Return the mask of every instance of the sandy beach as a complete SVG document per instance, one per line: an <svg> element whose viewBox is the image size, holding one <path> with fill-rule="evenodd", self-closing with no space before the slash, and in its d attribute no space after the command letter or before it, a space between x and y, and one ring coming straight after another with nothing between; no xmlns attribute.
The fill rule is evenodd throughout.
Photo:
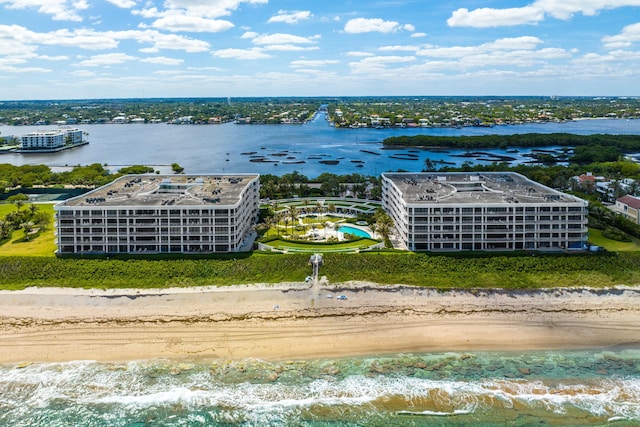
<svg viewBox="0 0 640 427"><path fill-rule="evenodd" d="M384 286L367 283L330 284L322 281L314 286L305 283L176 289L136 290L93 290L53 288L31 288L21 291L0 291L0 363L50 362L76 360L122 361L162 357L243 358L249 357L273 360L348 356L405 352L443 351L577 349L634 346L640 343L640 289L634 288L519 291L480 290L474 291L441 291L403 286Z"/></svg>

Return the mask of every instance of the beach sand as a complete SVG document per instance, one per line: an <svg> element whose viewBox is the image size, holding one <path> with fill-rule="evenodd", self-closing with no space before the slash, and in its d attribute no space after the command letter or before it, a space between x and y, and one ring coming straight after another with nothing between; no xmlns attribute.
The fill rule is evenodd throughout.
<svg viewBox="0 0 640 427"><path fill-rule="evenodd" d="M121 361L155 358L258 358L272 360L370 355L405 352L582 349L637 345L640 341L640 288L539 290L533 291L465 290L441 291L396 285L386 286L364 283L329 284L325 280L312 286L306 283L152 290L114 290L46 288L31 288L21 291L0 291L0 363L52 362L78 360ZM346 300L337 299L337 295L346 295Z"/></svg>

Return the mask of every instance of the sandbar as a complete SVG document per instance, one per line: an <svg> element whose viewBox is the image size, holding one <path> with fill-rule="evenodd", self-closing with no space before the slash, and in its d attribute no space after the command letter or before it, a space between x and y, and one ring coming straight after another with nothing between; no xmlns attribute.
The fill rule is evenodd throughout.
<svg viewBox="0 0 640 427"><path fill-rule="evenodd" d="M357 356L415 352L548 350L635 347L640 343L640 288L511 290L440 290L399 285L382 285L361 282L329 283L326 279L314 284L294 283L141 290L135 289L110 289L29 288L19 291L0 291L0 363L61 362L75 360L124 361L158 358L253 358L276 360Z"/></svg>

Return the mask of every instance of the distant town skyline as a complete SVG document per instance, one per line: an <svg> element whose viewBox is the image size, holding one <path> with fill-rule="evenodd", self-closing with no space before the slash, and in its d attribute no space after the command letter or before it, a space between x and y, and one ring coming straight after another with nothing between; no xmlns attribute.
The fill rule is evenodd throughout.
<svg viewBox="0 0 640 427"><path fill-rule="evenodd" d="M389 1L191 0L142 1L136 0L0 0L0 100L179 97L430 95L495 95L640 96L638 73L640 66L640 0L502 1L457 1L453 2Z"/></svg>

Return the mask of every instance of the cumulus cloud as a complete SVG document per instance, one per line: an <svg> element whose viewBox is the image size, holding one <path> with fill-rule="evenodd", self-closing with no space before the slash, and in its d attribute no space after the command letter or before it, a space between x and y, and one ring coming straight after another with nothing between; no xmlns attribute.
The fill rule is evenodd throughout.
<svg viewBox="0 0 640 427"><path fill-rule="evenodd" d="M133 0L105 0L108 2L119 8L128 9L132 8L136 6L136 2Z"/></svg>
<svg viewBox="0 0 640 427"><path fill-rule="evenodd" d="M387 69L387 65L394 64L412 62L416 61L416 56L372 56L370 57L366 57L356 62L349 63L349 66L352 72L356 74L368 74L381 72Z"/></svg>
<svg viewBox="0 0 640 427"><path fill-rule="evenodd" d="M184 61L185 60L175 58L171 58L162 56L158 57L149 57L140 59L140 62L148 63L174 66L175 65L181 65Z"/></svg>
<svg viewBox="0 0 640 427"><path fill-rule="evenodd" d="M606 49L616 49L625 48L630 46L636 42L640 42L640 23L637 23L624 27L621 33L616 35L603 37L602 41Z"/></svg>
<svg viewBox="0 0 640 427"><path fill-rule="evenodd" d="M158 19L151 24L152 27L173 32L208 32L215 33L225 31L234 27L234 24L226 20L212 19L208 19L200 17L175 14L171 14Z"/></svg>
<svg viewBox="0 0 640 427"><path fill-rule="evenodd" d="M565 0L561 1L553 0L537 0L528 5L516 8L480 8L472 10L462 8L455 10L447 21L448 25L452 27L473 27L480 28L510 26L528 24L536 24L544 20L547 15L558 19L567 20L578 13L588 16L592 16L603 10L631 6L640 6L640 0Z"/></svg>
<svg viewBox="0 0 640 427"><path fill-rule="evenodd" d="M377 49L380 51L410 51L414 52L419 50L421 48L420 46L410 45L390 45L386 46L382 46Z"/></svg>
<svg viewBox="0 0 640 427"><path fill-rule="evenodd" d="M0 45L11 44L17 44L29 49L27 46L42 45L73 47L88 50L99 50L116 48L119 42L112 36L106 33L101 33L86 29L82 29L71 31L67 29L62 29L50 32L36 32L21 26L15 25L0 25Z"/></svg>
<svg viewBox="0 0 640 427"><path fill-rule="evenodd" d="M454 70L483 69L490 67L521 67L544 66L547 62L562 59L571 59L573 54L565 49L557 48L538 48L544 42L536 37L526 36L522 37L499 39L495 41L473 46L451 46L447 47L431 46L426 46L418 51L416 55L427 58L428 67L432 69L447 69Z"/></svg>
<svg viewBox="0 0 640 427"><path fill-rule="evenodd" d="M447 24L452 27L472 27L481 28L507 26L512 26L526 24L534 24L544 20L544 12L538 8L532 7L523 7L521 8L511 8L503 9L481 8L470 11L464 7L453 12L452 16L447 20Z"/></svg>
<svg viewBox="0 0 640 427"><path fill-rule="evenodd" d="M112 53L108 54L95 55L88 59L81 61L75 65L79 66L86 67L104 66L115 65L130 61L138 59L135 57L127 54L121 53Z"/></svg>
<svg viewBox="0 0 640 427"><path fill-rule="evenodd" d="M68 21L82 21L82 18L78 12L88 9L88 5L85 0L0 0L0 4L5 4L6 9L34 9L41 13L51 15L53 20Z"/></svg>
<svg viewBox="0 0 640 427"><path fill-rule="evenodd" d="M213 55L222 58L226 59L249 60L254 60L267 59L273 56L263 51L263 49L254 47L249 49L232 49L234 48L216 50L212 52Z"/></svg>
<svg viewBox="0 0 640 427"><path fill-rule="evenodd" d="M276 15L269 18L268 23L280 23L295 24L301 21L310 19L313 16L310 11L291 11L279 10Z"/></svg>
<svg viewBox="0 0 640 427"><path fill-rule="evenodd" d="M269 51L304 51L319 50L319 46L303 46L288 44L278 44L274 45L268 45L262 46L263 49Z"/></svg>
<svg viewBox="0 0 640 427"><path fill-rule="evenodd" d="M416 32L412 34L411 33L410 37L415 38L419 38L426 37L427 34L423 32Z"/></svg>
<svg viewBox="0 0 640 427"><path fill-rule="evenodd" d="M344 30L346 33L355 34L372 32L389 33L396 32L403 29L412 28L407 31L414 31L414 28L410 24L402 25L395 21L388 21L378 18L356 18L348 21L345 25Z"/></svg>
<svg viewBox="0 0 640 427"><path fill-rule="evenodd" d="M318 35L310 37L304 37L290 34L280 33L276 33L274 34L266 34L258 35L252 38L252 42L257 45L266 45L289 44L310 44L315 43L315 40L321 37Z"/></svg>
<svg viewBox="0 0 640 427"><path fill-rule="evenodd" d="M346 53L347 56L356 57L363 57L374 56L374 54L369 52L357 51L350 51Z"/></svg>
<svg viewBox="0 0 640 427"><path fill-rule="evenodd" d="M321 67L326 65L335 64L339 62L338 60L295 60L290 63L291 68L310 68Z"/></svg>
<svg viewBox="0 0 640 427"><path fill-rule="evenodd" d="M193 16L199 16L205 18L217 18L223 16L227 16L244 4L252 5L267 4L269 0L165 0L164 5L165 9L173 13L177 11L182 14Z"/></svg>

